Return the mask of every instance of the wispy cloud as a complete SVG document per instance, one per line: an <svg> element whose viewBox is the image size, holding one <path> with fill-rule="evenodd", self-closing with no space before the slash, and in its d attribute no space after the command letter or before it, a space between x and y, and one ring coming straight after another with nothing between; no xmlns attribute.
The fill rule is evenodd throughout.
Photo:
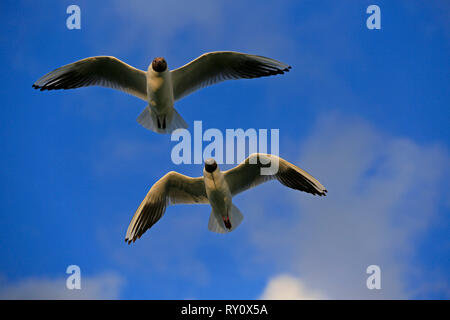
<svg viewBox="0 0 450 320"><path fill-rule="evenodd" d="M407 281L409 277L420 271L421 264L414 260L420 241L432 224L440 223L442 210L438 210L440 205L445 205L449 172L447 166L449 159L447 151L440 145L420 145L409 139L393 137L382 133L361 119L332 114L320 118L312 134L301 147L301 156L298 164L319 179L330 190L326 199L289 193L293 198L279 197L288 202L293 216L287 216L261 210L260 214L247 224L251 227L254 243L276 262L276 270L286 270L299 276L306 286L325 292L328 298L410 298L417 294L417 286ZM382 290L368 290L366 286L366 267L373 264L380 265L382 272Z"/></svg>
<svg viewBox="0 0 450 320"><path fill-rule="evenodd" d="M282 274L274 277L270 279L260 299L267 300L312 300L325 299L326 297L322 294L307 288L299 278L290 275L286 275Z"/></svg>
<svg viewBox="0 0 450 320"><path fill-rule="evenodd" d="M99 11L100 17L96 20L102 23L96 24L97 29L105 35L100 41L93 41L92 46L99 50L113 50L118 53L127 54L131 52L139 52L141 57L150 61L156 55L168 55L170 51L175 49L183 51L182 47L188 47L189 41L195 41L196 37L203 37L207 36L212 38L216 31L216 27L220 23L223 3L200 0L186 2L172 1L150 1L137 0L132 2L113 1L109 11ZM111 32L110 26L102 22L111 20L118 21L122 27Z"/></svg>
<svg viewBox="0 0 450 320"><path fill-rule="evenodd" d="M66 278L62 277L52 278L38 278L36 277L24 279L14 282L9 282L4 279L0 281L0 299L7 300L23 299L27 300L42 299L72 300L83 299L93 300L98 299L118 299L123 280L120 276L114 273L107 273L95 276L86 276L81 278L81 289L76 289L70 290L66 288Z"/></svg>
<svg viewBox="0 0 450 320"><path fill-rule="evenodd" d="M280 17L287 13L292 5L293 1L286 1L276 6L261 6L254 3L235 2L231 5L226 1L218 1L196 0L185 3L173 0L165 1L150 1L137 0L130 2L114 1L109 11L100 11L97 21L102 22L95 25L99 33L93 34L91 45L97 50L113 51L117 54L127 54L135 52L149 61L156 55L163 55L178 63L187 63L186 58L194 58L200 53L217 50L258 50L259 54L279 53L282 48L292 48L293 39L287 36L289 25L280 25L274 17ZM122 26L112 32L110 26L102 21L116 21ZM170 68L179 67L168 62ZM97 38L100 33L104 36Z"/></svg>

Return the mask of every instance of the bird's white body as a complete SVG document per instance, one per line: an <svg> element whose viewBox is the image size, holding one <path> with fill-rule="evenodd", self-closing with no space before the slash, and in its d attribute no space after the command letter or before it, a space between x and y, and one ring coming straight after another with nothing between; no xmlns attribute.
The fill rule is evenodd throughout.
<svg viewBox="0 0 450 320"><path fill-rule="evenodd" d="M138 122L144 127L157 132L163 133L173 131L174 128L183 127L187 127L183 120L174 109L174 102L173 85L170 71L166 70L162 72L157 72L152 68L152 64L150 64L146 73L146 78L148 105L138 118ZM179 117L173 121L174 115Z"/></svg>
<svg viewBox="0 0 450 320"><path fill-rule="evenodd" d="M173 109L174 103L173 86L172 84L171 73L167 70L163 72L158 72L154 71L151 63L146 73L147 85L147 93L149 105L154 108L157 114L163 114L168 112Z"/></svg>
<svg viewBox="0 0 450 320"><path fill-rule="evenodd" d="M205 189L210 204L213 210L213 213L218 220L221 221L227 218L232 207L232 196L228 185L223 174L221 170L215 170L214 172L210 173L203 169Z"/></svg>

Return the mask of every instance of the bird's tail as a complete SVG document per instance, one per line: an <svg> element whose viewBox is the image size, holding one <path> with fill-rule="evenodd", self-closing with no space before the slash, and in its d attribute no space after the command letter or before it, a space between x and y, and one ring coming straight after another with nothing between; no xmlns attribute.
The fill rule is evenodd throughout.
<svg viewBox="0 0 450 320"><path fill-rule="evenodd" d="M142 112L137 119L137 122L145 128L158 133L172 133L175 129L182 128L187 128L188 126L184 120L178 113L174 108L169 112L165 114L158 115L151 106L147 106Z"/></svg>
<svg viewBox="0 0 450 320"><path fill-rule="evenodd" d="M240 225L243 220L243 215L240 211L236 206L232 205L232 207L229 213L229 218L231 226L230 230L226 226L225 222L212 211L211 212L208 225L208 229L213 232L220 233L226 233L230 232L234 230Z"/></svg>

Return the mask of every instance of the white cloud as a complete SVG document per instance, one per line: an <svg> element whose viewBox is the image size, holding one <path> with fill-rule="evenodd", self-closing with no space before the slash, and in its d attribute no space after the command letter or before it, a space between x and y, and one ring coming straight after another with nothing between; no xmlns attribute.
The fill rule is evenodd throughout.
<svg viewBox="0 0 450 320"><path fill-rule="evenodd" d="M289 275L278 275L269 280L269 281L260 299L267 300L312 300L325 299L325 296L315 291L312 291L304 285L304 284L299 278Z"/></svg>
<svg viewBox="0 0 450 320"><path fill-rule="evenodd" d="M262 208L275 205L261 203L261 199L269 199L273 202L275 196L263 197L258 191L258 208L253 216L248 215L247 223L252 230L252 239L270 260L275 261L277 269L298 275L306 286L325 292L328 297L333 299L350 298L412 298L422 284L407 281L424 270L419 261L414 260L420 241L432 223L437 225L445 212L438 207L448 205L445 200L448 192L448 153L441 145L421 145L409 139L393 137L381 133L360 119L331 114L320 118L313 133L301 147L300 161L292 161L316 177L329 191L328 197L322 198L281 190L277 201L291 209L290 214L268 212ZM366 267L373 264L380 265L382 276L382 290L368 290L366 286Z"/></svg>
<svg viewBox="0 0 450 320"><path fill-rule="evenodd" d="M170 68L178 67L205 52L217 50L227 50L256 51L260 54L279 54L289 47L294 54L291 36L286 36L289 30L287 25L280 26L279 19L267 19L267 16L280 17L290 12L291 0L275 6L256 6L252 4L241 2L218 1L196 0L185 2L174 0L160 0L152 1L136 0L131 2L113 1L109 10L100 10L96 20L92 23L97 23L95 30L91 31L92 38L91 44L94 49L100 52L113 53L120 56L127 55L131 52L137 53L143 62L147 63L157 55L168 58ZM114 25L121 25L116 29L104 21L115 21Z"/></svg>
<svg viewBox="0 0 450 320"><path fill-rule="evenodd" d="M113 273L107 273L102 275L85 277L81 277L81 289L70 290L66 288L66 278L62 277L54 278L33 278L23 279L16 282L6 282L3 278L0 282L0 299L5 300L9 299L14 300L18 299L33 300L37 299L42 300L50 299L63 300L72 300L85 299L89 300L102 299L119 299L119 291L123 281L121 277Z"/></svg>
<svg viewBox="0 0 450 320"><path fill-rule="evenodd" d="M128 2L114 1L110 4L110 10L99 11L99 15L95 21L97 30L92 32L93 40L100 34L104 34L104 38L92 42L93 47L99 50L115 51L117 53L127 54L131 51L138 52L149 61L157 55L167 56L174 49L186 51L184 40L174 41L175 38L185 39L188 43L193 40L204 37L213 38L222 17L222 9L223 3L214 1L202 0L195 0L187 2L182 2L174 0L158 0L154 1L137 0ZM105 24L104 21L115 21L121 28L111 28L111 24Z"/></svg>

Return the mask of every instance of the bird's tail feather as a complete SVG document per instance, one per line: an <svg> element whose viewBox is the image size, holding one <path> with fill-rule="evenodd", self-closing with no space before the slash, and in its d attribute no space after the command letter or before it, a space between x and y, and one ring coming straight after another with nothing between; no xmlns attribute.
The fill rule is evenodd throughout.
<svg viewBox="0 0 450 320"><path fill-rule="evenodd" d="M234 230L240 225L243 220L243 215L240 211L236 206L232 205L232 207L229 213L229 217L231 225L231 229L227 229L225 226L224 222L212 211L211 212L208 225L208 229L213 232L220 233L226 233L230 232Z"/></svg>
<svg viewBox="0 0 450 320"><path fill-rule="evenodd" d="M158 116L154 110L154 109L149 106L147 106L141 113L137 118L137 122L147 129L159 133L172 133L175 129L182 128L187 128L188 126L184 120L174 108L168 114Z"/></svg>

